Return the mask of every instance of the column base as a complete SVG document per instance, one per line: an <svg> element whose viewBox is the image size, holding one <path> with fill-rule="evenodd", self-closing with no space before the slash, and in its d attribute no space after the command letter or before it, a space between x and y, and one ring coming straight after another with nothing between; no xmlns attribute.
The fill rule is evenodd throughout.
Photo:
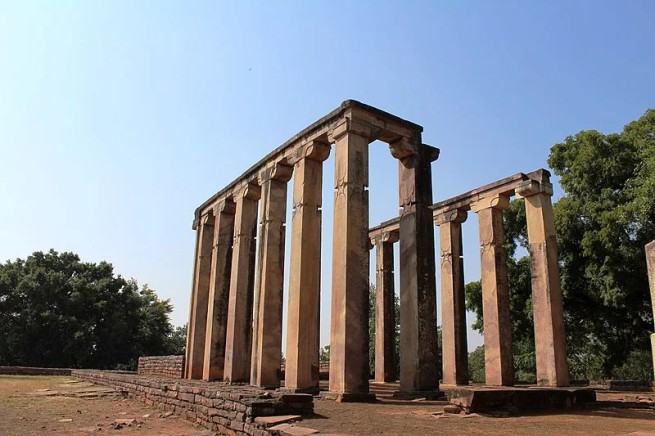
<svg viewBox="0 0 655 436"><path fill-rule="evenodd" d="M408 392L398 391L394 391L392 397L399 400L410 400L423 399L431 401L442 399L445 399L445 393L439 390L430 390L428 391L418 391Z"/></svg>
<svg viewBox="0 0 655 436"><path fill-rule="evenodd" d="M324 391L320 393L320 397L324 399L332 400L338 402L373 402L377 401L376 395L372 393L350 393L344 392L344 393Z"/></svg>

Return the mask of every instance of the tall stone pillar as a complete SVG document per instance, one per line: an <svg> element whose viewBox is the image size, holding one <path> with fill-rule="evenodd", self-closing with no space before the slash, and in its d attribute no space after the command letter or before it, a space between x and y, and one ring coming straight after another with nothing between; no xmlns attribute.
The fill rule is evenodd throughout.
<svg viewBox="0 0 655 436"><path fill-rule="evenodd" d="M647 263L651 301L653 312L653 318L655 321L655 241L652 241L645 246L645 248ZM655 371L655 333L650 335L651 341L654 373Z"/></svg>
<svg viewBox="0 0 655 436"><path fill-rule="evenodd" d="M235 227L228 308L224 373L224 380L230 382L248 382L250 378L250 366L252 330L252 315L254 291L254 278L256 243L257 211L260 194L259 185L247 184L235 196L236 207L235 220Z"/></svg>
<svg viewBox="0 0 655 436"><path fill-rule="evenodd" d="M375 314L375 382L394 382L397 378L395 339L395 323L394 262L393 243L398 241L398 232L389 232L377 237L372 241L376 249L376 291Z"/></svg>
<svg viewBox="0 0 655 436"><path fill-rule="evenodd" d="M235 205L232 200L223 200L214 210L215 221L209 292L207 311L206 334L204 355L203 380L218 380L223 378L223 371L225 355L225 342L231 266Z"/></svg>
<svg viewBox="0 0 655 436"><path fill-rule="evenodd" d="M197 242L192 295L186 356L186 377L190 379L201 379L203 374L203 367L206 331L207 312L210 282L212 253L212 243L214 231L213 216L208 214L201 217L197 228L198 236Z"/></svg>
<svg viewBox="0 0 655 436"><path fill-rule="evenodd" d="M432 198L431 162L437 159L439 150L420 143L420 137L411 139L403 138L390 145L392 155L399 159L399 178L400 224L399 232L400 256L400 396L430 395L427 391L438 390L438 358L434 234L434 227L431 207Z"/></svg>
<svg viewBox="0 0 655 436"><path fill-rule="evenodd" d="M260 245L258 268L259 272L255 290L255 307L253 325L252 361L250 385L272 388L280 386L282 331L285 241L286 206L287 200L287 183L291 178L293 167L278 163L259 177L262 194L261 206Z"/></svg>
<svg viewBox="0 0 655 436"><path fill-rule="evenodd" d="M507 262L506 253L503 246L504 239L502 210L506 209L509 204L509 198L501 195L485 198L471 205L471 209L478 214L481 250L482 283L484 328L486 385L495 386L512 386L514 382L512 339L509 303L509 286L507 272Z"/></svg>
<svg viewBox="0 0 655 436"><path fill-rule="evenodd" d="M303 149L303 154L294 165L293 198L289 284L289 296L287 330L287 344L285 368L285 389L297 392L317 392L319 385L320 293L321 265L321 221L323 162L328 158L330 151L330 144L314 140Z"/></svg>
<svg viewBox="0 0 655 436"><path fill-rule="evenodd" d="M335 143L335 175L332 288L330 363L329 391L339 401L365 400L369 398L368 320L369 312L368 302L369 294L369 243L368 231L369 217L368 178L368 146L371 141L371 129L345 118L330 134L330 140Z"/></svg>
<svg viewBox="0 0 655 436"><path fill-rule="evenodd" d="M456 209L445 212L435 219L435 224L439 226L440 232L441 272L442 329L443 384L451 385L468 385L468 358L463 263L462 239L461 224L467 219L467 211Z"/></svg>
<svg viewBox="0 0 655 436"><path fill-rule="evenodd" d="M568 364L566 357L566 338L564 324L557 245L551 200L552 189L547 172L541 171L541 181L525 181L515 192L525 199L525 205L531 266L532 286L532 299L534 319L536 360L537 384L547 386L569 386Z"/></svg>

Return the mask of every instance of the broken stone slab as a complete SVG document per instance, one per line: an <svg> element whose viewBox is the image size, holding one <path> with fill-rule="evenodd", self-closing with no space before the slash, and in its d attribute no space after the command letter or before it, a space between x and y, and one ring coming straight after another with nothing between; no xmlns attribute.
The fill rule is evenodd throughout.
<svg viewBox="0 0 655 436"><path fill-rule="evenodd" d="M460 406L454 405L448 405L444 407L444 413L451 414L458 414L462 412L463 410Z"/></svg>
<svg viewBox="0 0 655 436"><path fill-rule="evenodd" d="M305 427L297 426L290 424L279 424L275 426L267 428L270 431L274 434L295 436L299 436L319 433L318 430Z"/></svg>
<svg viewBox="0 0 655 436"><path fill-rule="evenodd" d="M254 420L255 423L263 425L267 427L275 426L279 424L289 423L302 420L302 417L299 415L277 415L279 416L274 416L256 417Z"/></svg>
<svg viewBox="0 0 655 436"><path fill-rule="evenodd" d="M64 423L71 422L74 420L70 418L65 418L63 419L59 419L58 422Z"/></svg>
<svg viewBox="0 0 655 436"><path fill-rule="evenodd" d="M136 424L136 419L132 418L128 419L115 419L113 423L115 425L119 425L130 426Z"/></svg>

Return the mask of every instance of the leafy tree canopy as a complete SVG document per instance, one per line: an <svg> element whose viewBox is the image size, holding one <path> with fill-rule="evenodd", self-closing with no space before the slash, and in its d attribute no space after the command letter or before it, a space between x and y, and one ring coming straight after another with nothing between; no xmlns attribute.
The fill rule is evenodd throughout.
<svg viewBox="0 0 655 436"><path fill-rule="evenodd" d="M97 368L134 367L139 356L177 353L173 328L168 320L173 307L169 300L160 300L154 291L145 284L140 290L135 280L127 280L114 273L112 265L106 262L94 263L81 262L75 253L59 253L51 249L48 253L36 252L24 260L8 261L0 266L0 334L0 365L18 365L52 367Z"/></svg>

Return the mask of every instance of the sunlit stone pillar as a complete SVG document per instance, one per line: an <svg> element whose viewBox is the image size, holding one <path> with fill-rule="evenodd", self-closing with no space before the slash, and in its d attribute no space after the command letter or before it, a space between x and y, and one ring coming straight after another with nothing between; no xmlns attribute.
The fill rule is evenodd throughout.
<svg viewBox="0 0 655 436"><path fill-rule="evenodd" d="M525 199L525 205L532 278L532 299L534 319L536 360L537 384L547 386L569 386L568 366L566 356L566 343L556 237L551 200L552 186L549 182L549 174L543 169L540 181L529 180L523 183L515 192Z"/></svg>
<svg viewBox="0 0 655 436"><path fill-rule="evenodd" d="M399 240L398 231L392 231L376 237L372 242L376 250L376 290L375 313L375 382L394 382L397 378L395 339L395 333L394 276L394 261L393 244Z"/></svg>
<svg viewBox="0 0 655 436"><path fill-rule="evenodd" d="M235 205L230 198L219 203L214 210L215 221L209 292L207 313L206 332L204 356L203 375L203 380L213 380L222 379L225 355L225 341L231 266Z"/></svg>
<svg viewBox="0 0 655 436"><path fill-rule="evenodd" d="M400 250L400 365L400 396L430 396L438 387L436 291L434 237L434 227L431 207L432 196L431 162L437 159L439 150L421 143L420 134L415 138L403 138L389 145L392 155L399 159L399 184L400 222L399 236Z"/></svg>
<svg viewBox="0 0 655 436"><path fill-rule="evenodd" d="M193 379L201 379L203 375L203 368L206 332L207 311L209 295L212 253L212 244L214 232L214 222L212 214L207 214L200 217L197 229L197 238L193 285L186 355L186 378Z"/></svg>
<svg viewBox="0 0 655 436"><path fill-rule="evenodd" d="M234 195L236 204L233 250L228 308L224 373L224 380L230 382L248 382L250 377L250 366L252 330L252 312L253 306L257 216L258 202L260 195L260 187L254 184L246 184Z"/></svg>
<svg viewBox="0 0 655 436"><path fill-rule="evenodd" d="M260 244L257 282L255 290L255 307L253 325L253 335L251 381L252 385L272 388L280 386L283 296L284 276L285 232L287 193L287 183L291 178L293 167L277 163L271 168L264 171L260 178L260 184L262 193L261 206L260 233L259 240Z"/></svg>
<svg viewBox="0 0 655 436"><path fill-rule="evenodd" d="M463 385L468 384L468 359L464 281L463 266L462 237L461 224L467 219L467 212L460 209L454 209L441 214L435 218L435 224L439 226L440 234L441 268L442 333L443 384L452 385Z"/></svg>
<svg viewBox="0 0 655 436"><path fill-rule="evenodd" d="M369 218L368 179L368 146L371 140L371 129L350 119L343 119L341 123L330 132L330 141L335 143L335 175L332 288L330 363L329 391L339 401L365 400L369 398L368 336L369 260L369 243L368 230Z"/></svg>
<svg viewBox="0 0 655 436"><path fill-rule="evenodd" d="M509 304L509 288L507 272L507 259L503 245L504 239L502 210L506 209L509 204L509 198L501 195L485 198L471 205L471 209L478 214L481 250L481 263L482 275L481 279L483 299L483 314L485 353L485 366L486 384L492 386L511 386L514 382L512 339Z"/></svg>
<svg viewBox="0 0 655 436"><path fill-rule="evenodd" d="M297 392L311 392L318 391L319 381L319 344L321 257L321 221L323 162L329 157L330 145L324 142L312 141L301 150L302 154L294 165L293 198L293 208L291 228L291 244L289 282L289 298L287 328L287 344L285 368L285 389Z"/></svg>
<svg viewBox="0 0 655 436"><path fill-rule="evenodd" d="M653 312L653 318L655 321L655 241L652 241L645 246L645 248L647 263L651 301ZM655 372L655 333L650 335L651 341L654 374Z"/></svg>

